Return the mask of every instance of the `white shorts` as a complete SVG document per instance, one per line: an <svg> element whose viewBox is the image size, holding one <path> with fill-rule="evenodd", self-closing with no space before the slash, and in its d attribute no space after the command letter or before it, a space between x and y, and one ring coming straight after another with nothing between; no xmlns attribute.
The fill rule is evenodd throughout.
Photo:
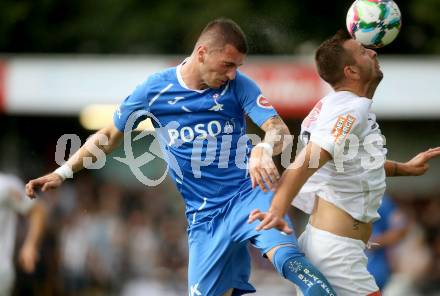
<svg viewBox="0 0 440 296"><path fill-rule="evenodd" d="M306 256L324 275L330 283L336 292L338 296L369 295L381 295L373 293L380 291L373 277L367 270L367 258L364 252L366 246L362 241L346 237L339 236L316 228L308 224L304 232L299 238L299 246Z"/></svg>

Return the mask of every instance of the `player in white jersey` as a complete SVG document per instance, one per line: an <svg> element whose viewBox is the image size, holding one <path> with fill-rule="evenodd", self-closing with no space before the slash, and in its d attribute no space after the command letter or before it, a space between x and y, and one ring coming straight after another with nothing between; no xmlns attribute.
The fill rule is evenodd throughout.
<svg viewBox="0 0 440 296"><path fill-rule="evenodd" d="M24 185L17 177L0 173L0 270L0 295L11 295L13 285L15 272L14 270L13 257L15 241L15 237L18 214L25 215L29 218L29 229L23 245L19 252L19 262L25 272L33 272L38 258L38 245L43 232L46 218L46 212L44 208L41 204L30 199L24 194Z"/></svg>
<svg viewBox="0 0 440 296"><path fill-rule="evenodd" d="M299 239L300 248L323 273L340 296L357 295L381 295L372 275L367 270L367 260L364 251L371 234L372 222L380 218L377 212L385 189L385 176L423 175L428 168L427 160L440 155L440 147L423 152L406 163L400 163L386 160L386 151L379 127L371 110L372 99L375 91L383 76L376 58L376 52L363 47L359 42L354 40L344 31L341 31L318 47L315 58L320 76L332 86L335 92L324 97L314 108L302 123L301 138L305 146L290 167L285 171L268 212L262 212L258 209L251 212L249 221L262 220L257 229L277 228L286 232L292 231L282 218L294 198L293 204L311 215L306 229Z"/></svg>

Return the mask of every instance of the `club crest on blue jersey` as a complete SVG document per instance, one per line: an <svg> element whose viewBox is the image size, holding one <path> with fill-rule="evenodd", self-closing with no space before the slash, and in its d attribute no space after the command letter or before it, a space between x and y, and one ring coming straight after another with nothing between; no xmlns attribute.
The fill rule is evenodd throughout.
<svg viewBox="0 0 440 296"><path fill-rule="evenodd" d="M217 99L218 100L219 99L221 95L217 93L216 92L213 96L214 102L215 105L208 110L217 112L218 111L222 111L223 109L223 104L218 103Z"/></svg>

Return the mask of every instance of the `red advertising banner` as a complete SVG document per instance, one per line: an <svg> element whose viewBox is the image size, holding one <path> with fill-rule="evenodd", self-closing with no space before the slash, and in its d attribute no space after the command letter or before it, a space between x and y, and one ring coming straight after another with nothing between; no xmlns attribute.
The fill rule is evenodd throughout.
<svg viewBox="0 0 440 296"><path fill-rule="evenodd" d="M314 67L310 64L277 62L262 62L252 61L240 68L241 71L254 79L261 88L264 95L271 103L281 115L287 118L303 118L324 95L327 91L326 85L322 82Z"/></svg>
<svg viewBox="0 0 440 296"><path fill-rule="evenodd" d="M6 62L1 60L0 61L0 113L1 113L5 112L5 108L6 104L5 99L6 101Z"/></svg>

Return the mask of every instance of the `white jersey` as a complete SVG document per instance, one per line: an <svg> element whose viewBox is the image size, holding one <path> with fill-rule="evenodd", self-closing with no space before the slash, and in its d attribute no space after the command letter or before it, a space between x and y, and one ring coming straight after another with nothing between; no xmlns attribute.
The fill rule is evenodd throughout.
<svg viewBox="0 0 440 296"><path fill-rule="evenodd" d="M370 111L372 100L364 97L360 97L348 91L339 91L328 95L318 102L302 123L301 132L301 144L305 145L310 141L318 145L332 155L332 159L311 176L294 200L293 205L310 214L314 206L316 195L340 208L356 219L363 222L372 222L380 217L377 210L380 205L381 199L385 190L385 175L384 164L386 153L384 146L385 141L376 122L376 116Z"/></svg>
<svg viewBox="0 0 440 296"><path fill-rule="evenodd" d="M14 248L17 220L17 214L26 214L32 207L35 202L25 195L24 189L24 185L18 178L11 175L1 174L0 172L0 263L0 273L4 272L13 271L13 264L12 259Z"/></svg>

